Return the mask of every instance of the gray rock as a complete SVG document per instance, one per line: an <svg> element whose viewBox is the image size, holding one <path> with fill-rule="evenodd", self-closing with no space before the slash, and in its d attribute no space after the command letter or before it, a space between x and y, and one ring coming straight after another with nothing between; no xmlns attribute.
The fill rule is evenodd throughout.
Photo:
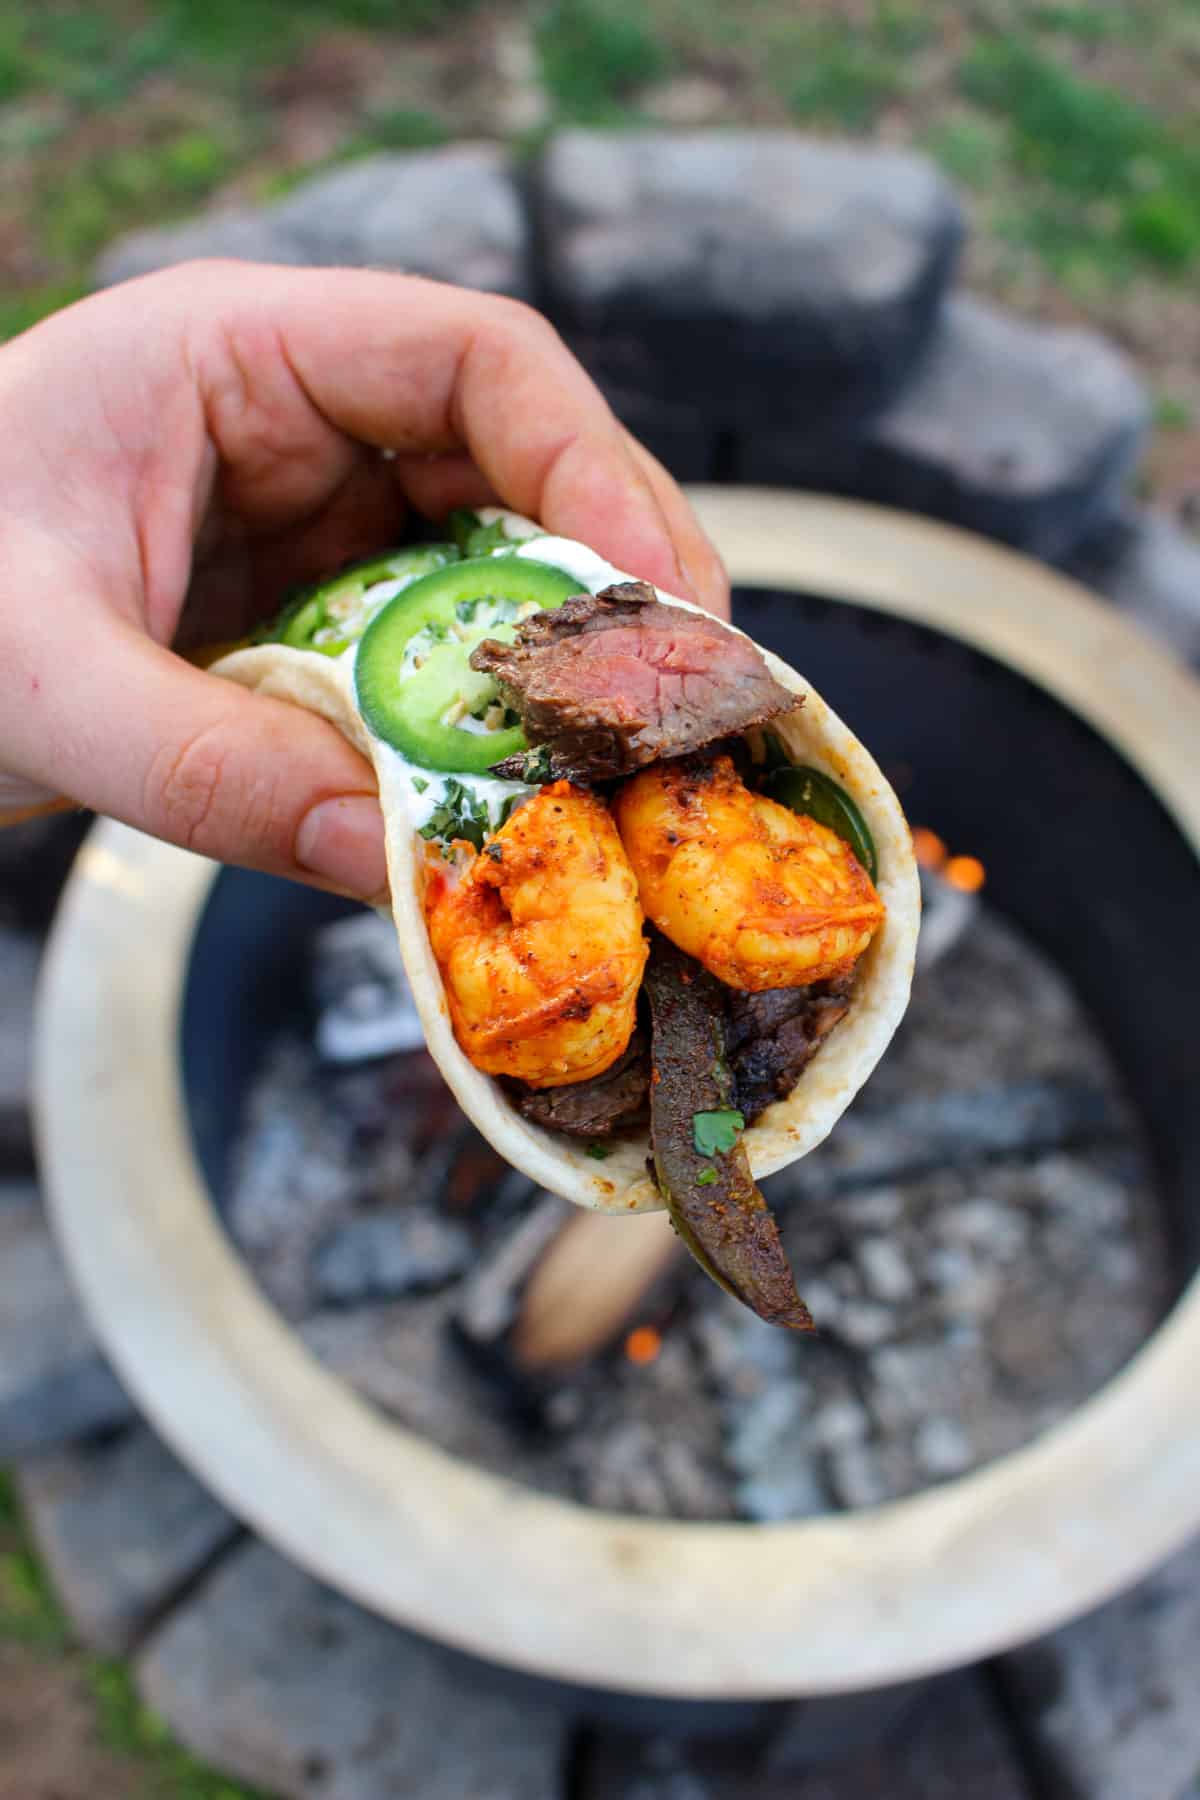
<svg viewBox="0 0 1200 1800"><path fill-rule="evenodd" d="M516 1318L522 1291L535 1266L561 1230L569 1214L568 1203L550 1194L541 1194L529 1212L485 1250L476 1269L464 1283L456 1307L456 1317L462 1332L475 1343L491 1343L504 1336Z"/></svg>
<svg viewBox="0 0 1200 1800"><path fill-rule="evenodd" d="M1147 511L1132 511L1111 530L1099 533L1070 564L1070 572L1116 602L1184 659L1200 667L1200 539L1165 519Z"/></svg>
<svg viewBox="0 0 1200 1800"><path fill-rule="evenodd" d="M813 1440L823 1448L830 1449L862 1441L869 1433L870 1421L865 1408L855 1400L843 1399L826 1403L813 1417L811 1428Z"/></svg>
<svg viewBox="0 0 1200 1800"><path fill-rule="evenodd" d="M16 1204L0 1210L0 1461L24 1456L132 1418L135 1410L96 1347L38 1206Z"/></svg>
<svg viewBox="0 0 1200 1800"><path fill-rule="evenodd" d="M846 1299L831 1330L840 1338L854 1349L869 1349L887 1341L896 1332L898 1321L891 1310L870 1300Z"/></svg>
<svg viewBox="0 0 1200 1800"><path fill-rule="evenodd" d="M960 1473L970 1466L973 1459L969 1440L961 1425L954 1418L934 1417L924 1421L918 1429L914 1442L914 1451L918 1464L925 1473L934 1478L945 1477Z"/></svg>
<svg viewBox="0 0 1200 1800"><path fill-rule="evenodd" d="M1039 1760L1054 1776L1054 1789L1102 1800L1180 1800L1200 1769L1200 1710L1196 1707L1197 1647L1200 1643L1200 1543L1193 1543L1142 1584L1086 1618L1001 1660L1000 1670L1037 1749Z"/></svg>
<svg viewBox="0 0 1200 1800"><path fill-rule="evenodd" d="M890 1497L886 1475L875 1448L866 1442L841 1443L830 1452L827 1466L830 1486L841 1505L848 1509L864 1508L879 1504Z"/></svg>
<svg viewBox="0 0 1200 1800"><path fill-rule="evenodd" d="M234 260L297 265L311 260L300 245L275 227L270 210L234 211L222 209L170 226L140 230L119 237L102 255L92 272L91 283L94 288L103 288L171 266L201 258L229 258Z"/></svg>
<svg viewBox="0 0 1200 1800"><path fill-rule="evenodd" d="M854 1252L865 1287L874 1298L885 1303L894 1304L912 1299L916 1286L913 1273L900 1246L890 1239L882 1236L865 1236L856 1243Z"/></svg>
<svg viewBox="0 0 1200 1800"><path fill-rule="evenodd" d="M961 214L952 192L930 163L906 153L837 145L783 132L608 133L572 131L553 139L536 176L552 316L619 408L628 396L701 406L710 424L806 429L863 417L893 391L928 333L955 261L962 234Z"/></svg>
<svg viewBox="0 0 1200 1800"><path fill-rule="evenodd" d="M176 1460L151 1431L140 1428L112 1445L70 1448L25 1462L19 1474L20 1495L56 1588L80 1637L91 1648L112 1655L125 1653L174 1595L238 1532L238 1524Z"/></svg>
<svg viewBox="0 0 1200 1800"><path fill-rule="evenodd" d="M834 444L759 435L748 441L738 469L744 480L819 481L819 485L950 520L1052 560L1063 560L1119 506L1122 489L1141 447L1148 416L1146 395L1126 359L1096 333L1033 325L966 295L948 302L924 357L895 401L861 437Z"/></svg>
<svg viewBox="0 0 1200 1800"><path fill-rule="evenodd" d="M99 262L92 278L98 287L200 256L222 256L290 264L359 266L397 270L452 281L470 287L520 296L530 292L528 230L504 150L489 144L462 144L439 151L381 154L325 172L297 187L285 199L259 212L218 213L175 227L141 233L119 240Z"/></svg>
<svg viewBox="0 0 1200 1800"><path fill-rule="evenodd" d="M1017 1758L982 1678L968 1673L940 1683L916 1701L910 1688L883 1695L851 1695L801 1702L785 1713L769 1744L682 1742L663 1737L635 1737L606 1732L592 1744L581 1769L580 1800L1031 1800Z"/></svg>
<svg viewBox="0 0 1200 1800"><path fill-rule="evenodd" d="M1110 1092L1087 1079L1029 1079L971 1090L951 1087L936 1094L911 1096L892 1105L869 1094L841 1120L837 1132L821 1150L788 1173L795 1190L816 1200L838 1192L909 1180L926 1172L970 1165L1017 1153L1029 1155L1076 1144L1100 1142L1125 1136L1127 1125ZM880 1224L891 1206L893 1189L887 1186L883 1201L867 1200L867 1215L857 1198L848 1214L856 1224L876 1223L870 1209L877 1205Z"/></svg>
<svg viewBox="0 0 1200 1800"><path fill-rule="evenodd" d="M493 1693L477 1671L367 1613L321 1586L264 1546L256 1544L235 1552L151 1639L136 1668L146 1699L193 1751L235 1777L297 1800L378 1800L392 1795L424 1800L558 1800L566 1734L559 1716L536 1705Z"/></svg>
<svg viewBox="0 0 1200 1800"><path fill-rule="evenodd" d="M32 1169L33 1151L30 1114L31 1102L31 1047L34 994L41 947L39 938L31 932L0 928L0 1071L0 1169Z"/></svg>
<svg viewBox="0 0 1200 1800"><path fill-rule="evenodd" d="M430 1291L443 1285L464 1270L472 1255L471 1237L460 1225L429 1212L405 1210L366 1215L339 1228L319 1246L313 1264L314 1287L319 1300L336 1305Z"/></svg>

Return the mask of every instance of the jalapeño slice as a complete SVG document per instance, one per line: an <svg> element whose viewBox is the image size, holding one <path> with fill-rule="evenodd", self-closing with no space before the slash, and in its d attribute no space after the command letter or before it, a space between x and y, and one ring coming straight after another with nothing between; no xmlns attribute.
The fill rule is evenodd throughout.
<svg viewBox="0 0 1200 1800"><path fill-rule="evenodd" d="M844 789L821 771L806 767L788 767L774 770L763 786L767 795L795 812L809 816L831 829L846 842L873 882L877 882L878 868L875 847L869 830L858 807Z"/></svg>
<svg viewBox="0 0 1200 1800"><path fill-rule="evenodd" d="M419 578L458 558L459 552L452 543L434 543L398 549L348 569L334 579L306 589L290 602L262 639L336 657L361 635L370 617L369 590L376 585L402 577Z"/></svg>
<svg viewBox="0 0 1200 1800"><path fill-rule="evenodd" d="M512 640L518 620L534 607L552 609L582 590L578 580L559 568L522 556L489 556L452 563L420 579L384 607L365 632L357 654L355 676L358 706L370 730L418 766L440 771L485 774L493 764L528 747L521 726L506 712L494 680L469 668L470 653L485 637Z"/></svg>

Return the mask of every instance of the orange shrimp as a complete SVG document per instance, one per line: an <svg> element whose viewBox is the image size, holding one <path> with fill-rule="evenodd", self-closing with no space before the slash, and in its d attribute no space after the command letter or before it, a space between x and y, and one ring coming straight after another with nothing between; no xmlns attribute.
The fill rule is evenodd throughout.
<svg viewBox="0 0 1200 1800"><path fill-rule="evenodd" d="M749 992L806 985L849 972L886 916L884 904L848 846L829 828L749 790L740 780L729 757L717 757L710 765L686 761L659 763L641 772L618 792L612 809L649 918L668 938L727 985Z"/></svg>
<svg viewBox="0 0 1200 1800"><path fill-rule="evenodd" d="M515 812L478 855L469 844L457 843L450 862L432 850L427 865L425 908L431 944L443 978L456 1038L471 1062L486 1073L519 1078L537 1088L580 1082L605 1071L624 1052L633 1030L638 992L648 951L636 883L610 813L597 797L563 780L542 789Z"/></svg>

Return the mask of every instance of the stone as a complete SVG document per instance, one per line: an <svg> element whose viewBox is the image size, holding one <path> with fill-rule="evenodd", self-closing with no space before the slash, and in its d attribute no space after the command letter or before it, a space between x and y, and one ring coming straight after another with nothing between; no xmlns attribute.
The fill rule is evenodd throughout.
<svg viewBox="0 0 1200 1800"><path fill-rule="evenodd" d="M1017 1756L983 1678L964 1673L940 1682L916 1699L909 1687L889 1693L821 1698L786 1709L768 1744L694 1742L603 1732L589 1746L581 1761L579 1800L1033 1800Z"/></svg>
<svg viewBox="0 0 1200 1800"><path fill-rule="evenodd" d="M891 1310L872 1301L863 1299L847 1299L842 1305L831 1330L852 1348L863 1350L872 1348L888 1340L897 1329L897 1319Z"/></svg>
<svg viewBox="0 0 1200 1800"><path fill-rule="evenodd" d="M865 1236L856 1243L854 1254L866 1289L876 1299L888 1305L903 1302L913 1297L916 1285L913 1273L900 1247L890 1239L882 1236Z"/></svg>
<svg viewBox="0 0 1200 1800"><path fill-rule="evenodd" d="M99 1353L39 1207L17 1203L0 1210L0 1461L15 1459L124 1422L135 1416L132 1404Z"/></svg>
<svg viewBox="0 0 1200 1800"><path fill-rule="evenodd" d="M1070 571L1115 601L1143 626L1191 664L1200 668L1200 539L1166 519L1145 511L1131 513L1115 533L1102 534L1099 543L1087 546Z"/></svg>
<svg viewBox="0 0 1200 1800"><path fill-rule="evenodd" d="M498 1235L497 1240L486 1248L474 1270L462 1286L455 1313L459 1328L470 1341L478 1344L493 1343L504 1336L516 1319L521 1293L535 1266L559 1234L569 1215L569 1204L557 1197L543 1192L519 1221Z"/></svg>
<svg viewBox="0 0 1200 1800"><path fill-rule="evenodd" d="M967 295L948 301L923 357L894 401L863 433L832 443L809 434L787 437L757 434L747 440L737 466L741 480L805 482L948 520L1051 560L1064 560L1119 507L1124 486L1139 453L1148 421L1147 397L1129 362L1108 341L1089 331L1034 325Z"/></svg>
<svg viewBox="0 0 1200 1800"><path fill-rule="evenodd" d="M32 1025L35 988L41 948L39 938L31 932L0 927L0 1039L0 1169L32 1169L31 1083Z"/></svg>
<svg viewBox="0 0 1200 1800"><path fill-rule="evenodd" d="M1013 1154L1032 1155L1077 1144L1110 1141L1124 1136L1128 1127L1110 1092L1093 1081L1065 1078L1027 1080L975 1089L950 1088L927 1096L917 1094L892 1105L870 1092L840 1121L837 1133L816 1154L787 1172L793 1187L813 1199L883 1184L888 1198L880 1202L880 1218L891 1204L892 1184L951 1167L965 1167ZM853 1215L859 1225L870 1222L860 1208Z"/></svg>
<svg viewBox="0 0 1200 1800"><path fill-rule="evenodd" d="M962 1472L971 1465L973 1459L969 1440L961 1425L956 1420L945 1417L935 1417L923 1421L915 1434L914 1451L919 1467L932 1478L948 1477Z"/></svg>
<svg viewBox="0 0 1200 1800"><path fill-rule="evenodd" d="M471 1236L459 1225L433 1213L406 1209L362 1216L337 1229L318 1247L313 1264L313 1285L319 1301L334 1305L353 1305L367 1299L393 1298L404 1294L428 1292L442 1286L466 1269L472 1254Z"/></svg>
<svg viewBox="0 0 1200 1800"><path fill-rule="evenodd" d="M343 165L306 181L274 205L255 212L220 212L176 226L123 237L102 257L93 274L94 285L104 287L143 273L198 257L218 256L289 264L355 266L399 270L489 291L524 297L531 289L528 229L504 149L488 144L461 144L437 151L381 154Z"/></svg>
<svg viewBox="0 0 1200 1800"><path fill-rule="evenodd" d="M144 1697L193 1752L236 1778L300 1800L382 1800L383 1796L420 1796L420 1800L559 1800L566 1733L561 1717L539 1703L492 1690L485 1671L386 1623L325 1588L260 1543L233 1552L150 1639L135 1667Z"/></svg>
<svg viewBox="0 0 1200 1800"><path fill-rule="evenodd" d="M853 1441L839 1444L830 1451L827 1462L829 1483L837 1500L846 1509L864 1508L879 1504L890 1497L886 1475L875 1448L869 1443Z"/></svg>
<svg viewBox="0 0 1200 1800"><path fill-rule="evenodd" d="M289 265L303 264L311 260L299 246L275 226L270 209L242 211L223 208L171 226L143 229L120 236L106 249L90 274L93 288L104 288L165 268L196 259L216 258Z"/></svg>
<svg viewBox="0 0 1200 1800"><path fill-rule="evenodd" d="M19 1473L20 1495L56 1589L80 1637L89 1648L111 1655L125 1654L180 1590L239 1532L238 1523L174 1458L152 1431L139 1427L112 1444L71 1447L24 1462Z"/></svg>
<svg viewBox="0 0 1200 1800"><path fill-rule="evenodd" d="M931 329L962 240L962 217L952 190L928 161L909 153L829 143L787 132L567 132L553 138L533 179L545 250L546 289L551 316L618 408L631 397L699 407L710 424L747 431L821 428L866 417L894 391Z"/></svg>
<svg viewBox="0 0 1200 1800"><path fill-rule="evenodd" d="M424 1048L424 1033L408 983L393 922L369 908L327 926L314 934L312 949L312 989L317 1010L316 1045L321 1057L335 1063L350 1063Z"/></svg>
<svg viewBox="0 0 1200 1800"><path fill-rule="evenodd" d="M1145 1581L1092 1614L1037 1642L1003 1657L998 1667L1039 1763L1051 1778L1053 1789L1092 1800L1181 1800L1200 1770L1200 1711L1195 1704L1200 1628L1200 1542L1194 1542Z"/></svg>

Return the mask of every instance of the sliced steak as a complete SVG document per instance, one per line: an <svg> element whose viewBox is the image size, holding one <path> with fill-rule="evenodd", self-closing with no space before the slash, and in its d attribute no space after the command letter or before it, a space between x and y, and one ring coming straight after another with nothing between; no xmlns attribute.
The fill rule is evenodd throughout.
<svg viewBox="0 0 1200 1800"><path fill-rule="evenodd" d="M727 1033L739 1108L750 1125L772 1104L790 1094L803 1071L823 1041L849 1010L849 980L814 984L803 988L770 990L755 994L727 991Z"/></svg>
<svg viewBox="0 0 1200 1800"><path fill-rule="evenodd" d="M800 701L773 678L756 646L714 618L661 603L648 583L628 582L569 599L558 609L540 612L520 626L513 644L485 640L471 656L471 668L494 676L507 703L518 712L530 744L548 751L531 761L512 757L495 768L505 775L541 780L563 778L592 782L621 777L659 759L679 757L793 709Z"/></svg>
<svg viewBox="0 0 1200 1800"><path fill-rule="evenodd" d="M527 1118L545 1128L587 1138L603 1138L645 1119L650 1076L649 1042L640 1031L635 1031L623 1056L606 1072L588 1081L550 1089L522 1089L516 1098L520 1112Z"/></svg>

